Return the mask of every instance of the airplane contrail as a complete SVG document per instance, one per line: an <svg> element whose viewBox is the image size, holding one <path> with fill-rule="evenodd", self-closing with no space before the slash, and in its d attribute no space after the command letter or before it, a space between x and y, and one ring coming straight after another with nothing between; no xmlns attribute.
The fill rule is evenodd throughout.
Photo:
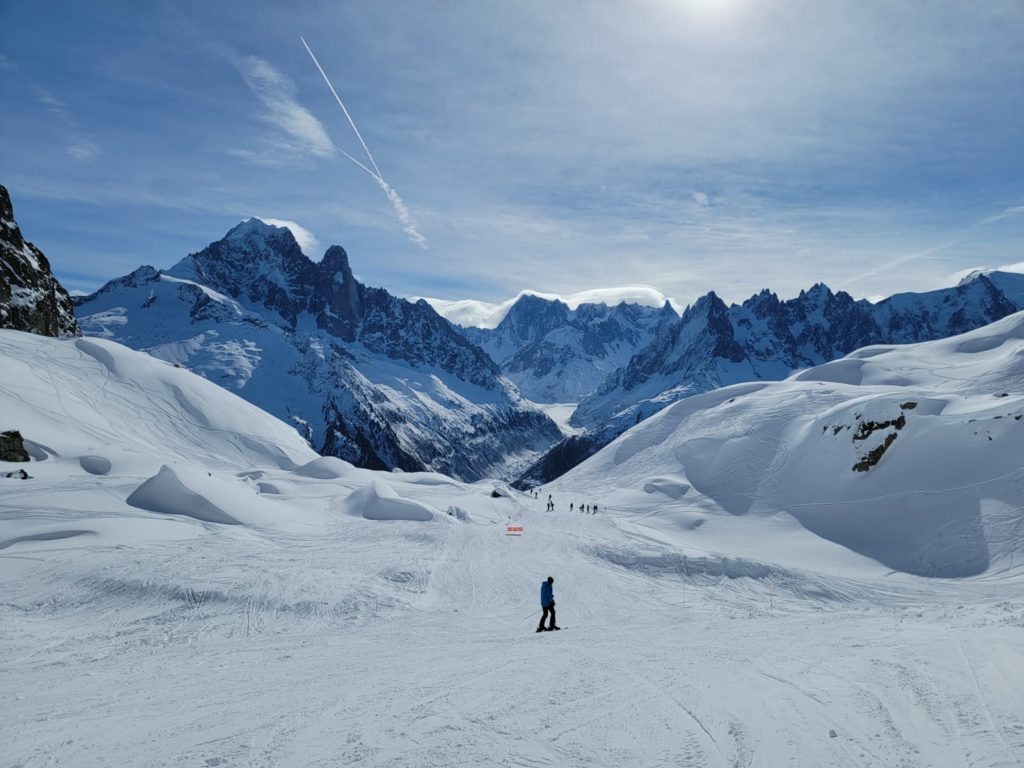
<svg viewBox="0 0 1024 768"><path fill-rule="evenodd" d="M332 94L336 100L367 155L378 177L382 178L382 175L369 149L349 113L309 45L301 35L300 39L326 83Z"/></svg>
<svg viewBox="0 0 1024 768"><path fill-rule="evenodd" d="M332 143L333 148L370 175L375 181L379 182L382 178L380 176L360 161L336 145Z"/></svg>
<svg viewBox="0 0 1024 768"><path fill-rule="evenodd" d="M419 232L413 219L408 209L396 191L384 178L367 145L347 109L308 43L300 36L301 41L324 80L358 139L368 158L372 169L336 145L332 144L337 151L371 176L385 194L392 205L405 233L411 240L422 248L426 248L426 238Z"/></svg>

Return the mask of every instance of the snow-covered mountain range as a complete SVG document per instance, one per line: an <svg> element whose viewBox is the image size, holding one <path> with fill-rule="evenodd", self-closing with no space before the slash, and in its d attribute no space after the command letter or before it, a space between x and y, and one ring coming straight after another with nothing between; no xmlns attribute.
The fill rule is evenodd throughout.
<svg viewBox="0 0 1024 768"><path fill-rule="evenodd" d="M0 184L0 327L53 336L79 334L70 297L53 275L48 260L36 246L25 240L15 219L11 200L7 189Z"/></svg>
<svg viewBox="0 0 1024 768"><path fill-rule="evenodd" d="M464 328L446 320L425 300L407 301L356 281L344 249L332 245L318 263L306 257L288 229L253 218L166 271L143 267L74 302L79 322L71 315L71 300L51 274L44 256L21 237L5 190L1 190L0 325L54 335L84 332L119 341L195 371L293 424L315 449L369 468L440 471L469 480L492 475L535 486L559 476L629 428L677 400L738 382L783 379L795 370L825 363L864 345L920 342L965 332L1024 308L1024 274L985 269L968 274L956 287L925 293L898 294L875 304L818 285L785 302L766 289L739 305L727 306L713 291L679 313L662 294L645 287L589 292L565 298L525 292L506 303L439 302L446 316L474 322ZM550 414L570 420L560 429L541 409L551 405Z"/></svg>
<svg viewBox="0 0 1024 768"><path fill-rule="evenodd" d="M344 249L332 245L319 263L307 258L288 229L251 219L233 228L226 236L164 271L145 266L109 283L93 294L74 300L84 333L113 339L198 372L279 417L296 425L317 450L370 468L441 471L465 479L512 474L561 437L556 424L523 397L486 354L456 331L425 302L411 303L355 280Z"/></svg>
<svg viewBox="0 0 1024 768"><path fill-rule="evenodd" d="M573 309L563 301L525 294L515 302L495 328L466 327L462 330L465 336L483 348L528 398L539 403L575 403L593 391L612 373L627 364L636 351L652 341L660 329L675 322L679 316L667 302L661 308L623 302L612 306L602 303L583 303Z"/></svg>
<svg viewBox="0 0 1024 768"><path fill-rule="evenodd" d="M558 444L523 477L524 485L547 482L581 461L619 434L677 400L737 382L782 379L795 370L828 362L864 345L920 342L941 338L974 329L1024 308L1024 274L996 272L979 275L955 287L924 293L898 294L875 304L818 285L785 302L766 289L739 305L727 305L713 292L703 296L673 321L662 321L650 341L639 347L625 364L608 375L595 390L581 397L570 424L585 431ZM498 332L473 330L472 335Z"/></svg>

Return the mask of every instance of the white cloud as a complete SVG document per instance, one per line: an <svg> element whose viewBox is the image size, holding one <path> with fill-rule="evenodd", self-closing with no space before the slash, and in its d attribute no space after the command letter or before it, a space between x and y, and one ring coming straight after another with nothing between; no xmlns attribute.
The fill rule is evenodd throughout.
<svg viewBox="0 0 1024 768"><path fill-rule="evenodd" d="M979 225L987 225L1018 215L1024 214L1024 205L1016 205L1004 208L1001 212L982 219L979 223Z"/></svg>
<svg viewBox="0 0 1024 768"><path fill-rule="evenodd" d="M296 101L294 83L265 60L255 56L248 56L236 62L247 86L263 103L267 110L264 118L288 135L291 141L283 145L283 149L321 157L331 156L334 152L334 146L320 121Z"/></svg>
<svg viewBox="0 0 1024 768"><path fill-rule="evenodd" d="M75 143L67 147L66 151L69 156L77 160L87 160L97 156L102 153L100 147L92 142L85 140L80 140Z"/></svg>
<svg viewBox="0 0 1024 768"><path fill-rule="evenodd" d="M317 254L319 246L319 240L311 231L293 221L259 216L257 218L270 225L289 229L304 253L311 258Z"/></svg>
<svg viewBox="0 0 1024 768"><path fill-rule="evenodd" d="M39 101L43 104L54 114L62 119L67 120L68 116L67 104L54 96L48 91L44 89L40 89L39 97Z"/></svg>
<svg viewBox="0 0 1024 768"><path fill-rule="evenodd" d="M993 272L1007 272L1024 274L1024 261L1001 266L992 267L988 266L976 267L958 271L949 276L948 281L957 284L965 283L979 276Z"/></svg>
<svg viewBox="0 0 1024 768"><path fill-rule="evenodd" d="M702 207L707 207L710 203L709 197L706 193L699 191L694 191L691 196L695 204Z"/></svg>

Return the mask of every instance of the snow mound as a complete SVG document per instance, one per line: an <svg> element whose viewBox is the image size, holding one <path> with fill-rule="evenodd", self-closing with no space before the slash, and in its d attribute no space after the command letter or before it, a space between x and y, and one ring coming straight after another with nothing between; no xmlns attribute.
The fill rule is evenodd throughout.
<svg viewBox="0 0 1024 768"><path fill-rule="evenodd" d="M386 483L378 479L374 479L364 487L354 492L343 501L344 507L349 514L371 520L431 521L438 512L425 503L402 498Z"/></svg>
<svg viewBox="0 0 1024 768"><path fill-rule="evenodd" d="M448 516L460 521L469 522L473 519L468 511L456 505L452 505L448 507L447 512Z"/></svg>
<svg viewBox="0 0 1024 768"><path fill-rule="evenodd" d="M194 471L186 475L187 479L183 480L178 471L164 464L157 474L138 487L127 499L128 504L148 511L192 517L201 521L220 524L238 524L241 522L208 497L210 483L198 482L198 474ZM206 486L201 490L197 490L197 486ZM215 497L225 495L214 492Z"/></svg>
<svg viewBox="0 0 1024 768"><path fill-rule="evenodd" d="M87 455L79 457L79 463L82 469L86 472L93 475L106 475L112 470L112 464L110 460L101 456Z"/></svg>
<svg viewBox="0 0 1024 768"><path fill-rule="evenodd" d="M350 476L355 468L351 463L335 457L319 457L294 470L294 474L315 479L328 480L341 479Z"/></svg>
<svg viewBox="0 0 1024 768"><path fill-rule="evenodd" d="M644 492L651 494L660 493L670 498L675 499L682 498L691 488L690 484L675 476L658 476L649 478L643 485Z"/></svg>

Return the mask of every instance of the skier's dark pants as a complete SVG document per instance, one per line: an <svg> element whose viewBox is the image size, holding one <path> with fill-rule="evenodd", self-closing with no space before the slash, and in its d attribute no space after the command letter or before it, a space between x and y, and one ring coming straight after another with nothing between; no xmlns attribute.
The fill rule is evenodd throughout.
<svg viewBox="0 0 1024 768"><path fill-rule="evenodd" d="M556 622L555 613L555 605L547 606L542 608L543 611L539 626L539 628L543 629L545 620L550 613L550 620L548 626L549 629L554 627Z"/></svg>

